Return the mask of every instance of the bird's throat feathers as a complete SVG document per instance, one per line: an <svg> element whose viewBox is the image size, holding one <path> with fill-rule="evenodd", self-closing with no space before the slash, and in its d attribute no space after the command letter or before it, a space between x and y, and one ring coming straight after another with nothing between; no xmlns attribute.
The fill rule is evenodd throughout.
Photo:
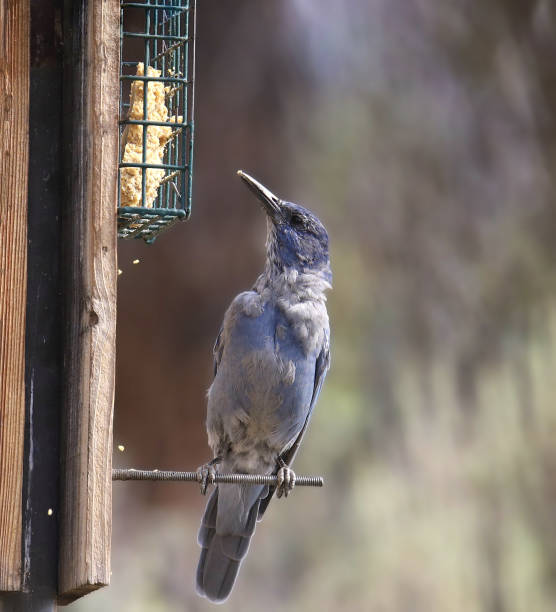
<svg viewBox="0 0 556 612"><path fill-rule="evenodd" d="M269 221L268 225L266 249L266 260L264 272L258 278L254 288L261 296L265 290L272 289L273 295L282 297L288 295L301 301L311 299L326 302L325 292L332 288L332 276L328 256L316 262L303 261L301 249L297 250L296 257L292 256L290 260L285 256L284 249L280 247L280 241L273 223Z"/></svg>
<svg viewBox="0 0 556 612"><path fill-rule="evenodd" d="M326 291L331 289L331 273L329 265L324 265L318 269L299 271L295 268L281 267L276 266L268 260L264 271L255 282L254 290L262 297L270 295L279 300L286 298L291 302L311 301L326 302Z"/></svg>
<svg viewBox="0 0 556 612"><path fill-rule="evenodd" d="M293 230L288 224L282 223L277 225L268 219L267 224L266 259L264 275L271 281L280 283L286 280L291 288L295 289L296 285L307 285L307 283L313 283L319 286L323 283L322 292L331 287L332 277L329 260L328 249L328 238L324 227L320 226L320 238L312 231Z"/></svg>

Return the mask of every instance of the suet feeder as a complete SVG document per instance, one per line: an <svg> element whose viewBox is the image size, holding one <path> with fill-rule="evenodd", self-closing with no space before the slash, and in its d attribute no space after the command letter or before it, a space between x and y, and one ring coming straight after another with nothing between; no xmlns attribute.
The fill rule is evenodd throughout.
<svg viewBox="0 0 556 612"><path fill-rule="evenodd" d="M194 125L195 0L149 0L145 2L121 2L120 25L120 84L118 226L118 237L142 239L149 243L161 232L179 221L188 219L191 211Z"/></svg>

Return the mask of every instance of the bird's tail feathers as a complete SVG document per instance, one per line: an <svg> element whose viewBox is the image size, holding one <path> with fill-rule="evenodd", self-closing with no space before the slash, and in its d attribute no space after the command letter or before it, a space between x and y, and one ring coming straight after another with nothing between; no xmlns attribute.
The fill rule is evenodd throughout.
<svg viewBox="0 0 556 612"><path fill-rule="evenodd" d="M239 490L239 498L248 504L247 511L242 512L241 507L231 508L229 501L230 493L237 498L238 492L229 489L230 485L221 485L212 492L204 514L198 536L198 542L202 549L198 565L196 581L198 593L216 603L221 603L229 596L238 573L241 562L247 553L251 537L254 533L259 510L260 499L268 493L268 487L251 487L246 497L240 494L248 492ZM219 504L219 494L222 498Z"/></svg>

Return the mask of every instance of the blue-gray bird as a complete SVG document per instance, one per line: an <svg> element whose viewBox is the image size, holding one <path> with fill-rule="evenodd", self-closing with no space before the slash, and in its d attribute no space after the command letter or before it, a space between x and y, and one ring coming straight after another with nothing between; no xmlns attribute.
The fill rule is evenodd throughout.
<svg viewBox="0 0 556 612"><path fill-rule="evenodd" d="M215 602L225 601L231 591L242 560L247 552L256 521L260 520L276 489L277 497L287 496L295 484L295 474L290 467L304 434L329 366L329 327L325 293L331 286L332 277L329 260L328 235L323 225L315 215L303 207L280 199L246 173L239 171L239 175L257 197L267 215L266 263L252 290L241 293L233 300L226 313L214 347L215 377L208 393L207 432L214 459L199 469L204 494L208 483L213 483L216 468L223 473L277 474L277 487L241 484L219 484L211 494L199 529L198 542L202 549L197 572L197 592Z"/></svg>

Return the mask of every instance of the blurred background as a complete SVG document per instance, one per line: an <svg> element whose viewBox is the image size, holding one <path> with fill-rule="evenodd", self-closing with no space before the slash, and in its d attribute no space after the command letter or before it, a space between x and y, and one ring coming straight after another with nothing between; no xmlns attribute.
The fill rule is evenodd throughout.
<svg viewBox="0 0 556 612"><path fill-rule="evenodd" d="M232 611L370 610L380 612L539 612L556 610L556 184L556 7L551 0L348 0L198 0L198 24L194 208L191 220L161 236L153 246L120 241L117 379L114 444L114 466L191 470L211 458L204 427L205 394L212 377L212 348L224 311L235 294L250 287L264 264L265 217L234 173L241 168L251 173L279 195L313 209L329 228L335 286L328 299L332 330L332 367L295 467L299 474L323 474L325 489L297 489L288 500L275 500L260 524L226 609ZM139 612L204 611L214 607L195 595L196 533L205 501L194 484L115 483L112 584L72 606L76 611L115 610Z"/></svg>

